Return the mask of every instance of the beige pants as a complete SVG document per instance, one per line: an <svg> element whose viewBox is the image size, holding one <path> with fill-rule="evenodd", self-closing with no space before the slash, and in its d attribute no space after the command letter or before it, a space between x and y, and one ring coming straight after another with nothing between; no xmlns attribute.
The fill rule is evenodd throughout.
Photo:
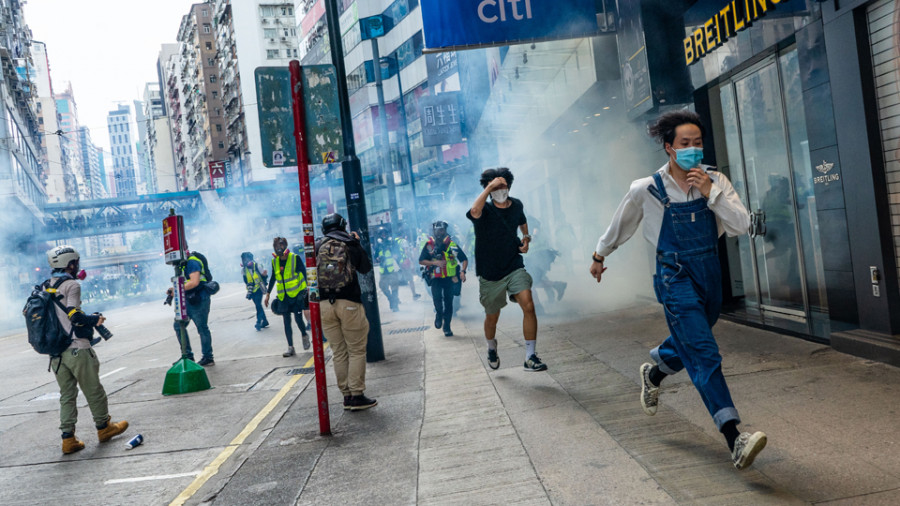
<svg viewBox="0 0 900 506"><path fill-rule="evenodd" d="M363 304L337 298L333 304L326 300L320 303L323 332L329 343L333 353L333 363L338 386L343 395L360 395L365 391L366 351L369 325Z"/></svg>

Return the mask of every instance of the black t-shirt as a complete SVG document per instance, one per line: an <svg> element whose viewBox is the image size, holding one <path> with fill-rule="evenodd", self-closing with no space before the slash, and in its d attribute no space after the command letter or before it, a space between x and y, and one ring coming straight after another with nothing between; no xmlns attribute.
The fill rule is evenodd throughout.
<svg viewBox="0 0 900 506"><path fill-rule="evenodd" d="M527 223L522 202L517 199L509 197L511 205L504 209L495 207L492 201L485 204L480 219L473 218L470 211L465 215L474 223L475 237L475 247L476 275L490 281L498 281L516 270L524 267L523 259L519 250L520 242L518 235L518 227Z"/></svg>

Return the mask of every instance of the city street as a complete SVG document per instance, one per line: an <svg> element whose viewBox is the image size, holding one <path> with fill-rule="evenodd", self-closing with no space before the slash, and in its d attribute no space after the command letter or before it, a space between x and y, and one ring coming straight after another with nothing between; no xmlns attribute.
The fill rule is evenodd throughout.
<svg viewBox="0 0 900 506"><path fill-rule="evenodd" d="M449 339L431 326L430 299L413 302L404 288L400 313L382 313L386 361L369 364L366 394L378 399L378 406L363 412L343 412L330 363L327 367L333 437L319 437L313 376L293 369L311 366L311 352L282 359L285 343L280 321L259 333L252 328L253 311L240 286L227 283L214 299L210 321L217 365L207 368L212 390L169 397L160 394L166 370L178 356L169 307L151 302L109 312L108 326L116 336L96 347L113 419L128 419L131 428L109 443L98 444L84 399L80 397L78 435L88 447L68 457L60 453L58 389L44 357L32 352L21 332L0 337L0 353L5 380L0 390L0 498L2 504L309 504L890 504L900 503L900 475L895 398L900 392L900 369L832 351L829 347L720 320L716 328L727 376L746 430L764 430L770 442L748 471L734 470L727 449L685 374L664 381L658 415L644 416L638 401L638 367L667 330L656 302L644 298L615 310L616 294L585 281L563 302L543 304L550 315L540 319L538 353L550 368L547 373L524 372L519 308L505 308L499 330L501 369L492 372L487 366L475 283L465 286L463 307ZM139 432L146 438L142 446L126 451L125 442ZM192 326L191 341L200 346Z"/></svg>

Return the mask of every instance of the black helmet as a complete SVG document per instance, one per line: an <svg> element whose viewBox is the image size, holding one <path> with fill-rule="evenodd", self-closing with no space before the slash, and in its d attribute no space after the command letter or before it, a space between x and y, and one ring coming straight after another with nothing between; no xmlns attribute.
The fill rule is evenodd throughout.
<svg viewBox="0 0 900 506"><path fill-rule="evenodd" d="M248 251L246 251L241 253L241 259L242 263L245 263L249 261L253 261L254 258L252 253Z"/></svg>
<svg viewBox="0 0 900 506"><path fill-rule="evenodd" d="M376 234L381 237L385 237L390 236L390 230L387 226L381 225L383 226L378 227Z"/></svg>
<svg viewBox="0 0 900 506"><path fill-rule="evenodd" d="M332 213L325 216L322 221L322 225L323 233L327 233L340 230L346 230L347 222L339 213Z"/></svg>
<svg viewBox="0 0 900 506"><path fill-rule="evenodd" d="M437 233L437 230L443 230L445 234L446 233L449 227L446 221L438 220L434 221L432 225L432 229L433 233Z"/></svg>

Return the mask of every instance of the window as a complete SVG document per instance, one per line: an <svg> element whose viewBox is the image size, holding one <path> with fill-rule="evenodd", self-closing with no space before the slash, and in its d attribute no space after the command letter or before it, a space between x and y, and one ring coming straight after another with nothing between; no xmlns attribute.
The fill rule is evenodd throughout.
<svg viewBox="0 0 900 506"><path fill-rule="evenodd" d="M289 35L290 32L288 28L284 28L283 31L283 33L284 37L290 36Z"/></svg>
<svg viewBox="0 0 900 506"><path fill-rule="evenodd" d="M290 6L283 6L281 9L282 16L292 16L293 14L293 8Z"/></svg>
<svg viewBox="0 0 900 506"><path fill-rule="evenodd" d="M202 9L201 12L202 17L209 17L209 13L208 9Z"/></svg>
<svg viewBox="0 0 900 506"><path fill-rule="evenodd" d="M291 28L290 31L290 35L292 36L296 36L296 30L295 28Z"/></svg>
<svg viewBox="0 0 900 506"><path fill-rule="evenodd" d="M275 6L267 5L261 5L260 8L260 15L263 17L271 17L276 15Z"/></svg>
<svg viewBox="0 0 900 506"><path fill-rule="evenodd" d="M213 74L209 76L209 82L211 83L215 83L217 80L217 78L215 74Z"/></svg>
<svg viewBox="0 0 900 506"><path fill-rule="evenodd" d="M291 51L293 51L293 55L296 59L298 56L298 49L295 48Z"/></svg>
<svg viewBox="0 0 900 506"><path fill-rule="evenodd" d="M207 42L206 41L205 46L207 50L211 50L212 48L212 42Z"/></svg>
<svg viewBox="0 0 900 506"><path fill-rule="evenodd" d="M215 115L217 116L221 116L221 108L217 107L216 109L215 107Z"/></svg>
<svg viewBox="0 0 900 506"><path fill-rule="evenodd" d="M211 93L213 99L219 98L218 97L218 91L213 90Z"/></svg>
<svg viewBox="0 0 900 506"><path fill-rule="evenodd" d="M223 149L225 146L223 141L219 141L218 143L218 147L221 149Z"/></svg>
<svg viewBox="0 0 900 506"><path fill-rule="evenodd" d="M215 59L210 57L211 58L207 58L207 62L208 66L215 66Z"/></svg>
<svg viewBox="0 0 900 506"><path fill-rule="evenodd" d="M280 51L276 49L270 49L266 51L267 55L267 59L276 59L280 57Z"/></svg>
<svg viewBox="0 0 900 506"><path fill-rule="evenodd" d="M264 37L267 38L275 38L277 35L277 30L273 28L268 28L264 29Z"/></svg>
<svg viewBox="0 0 900 506"><path fill-rule="evenodd" d="M216 132L221 132L222 130L222 125L220 124L215 124Z"/></svg>
<svg viewBox="0 0 900 506"><path fill-rule="evenodd" d="M204 24L203 25L203 33L207 34L211 33L211 25L206 23Z"/></svg>

